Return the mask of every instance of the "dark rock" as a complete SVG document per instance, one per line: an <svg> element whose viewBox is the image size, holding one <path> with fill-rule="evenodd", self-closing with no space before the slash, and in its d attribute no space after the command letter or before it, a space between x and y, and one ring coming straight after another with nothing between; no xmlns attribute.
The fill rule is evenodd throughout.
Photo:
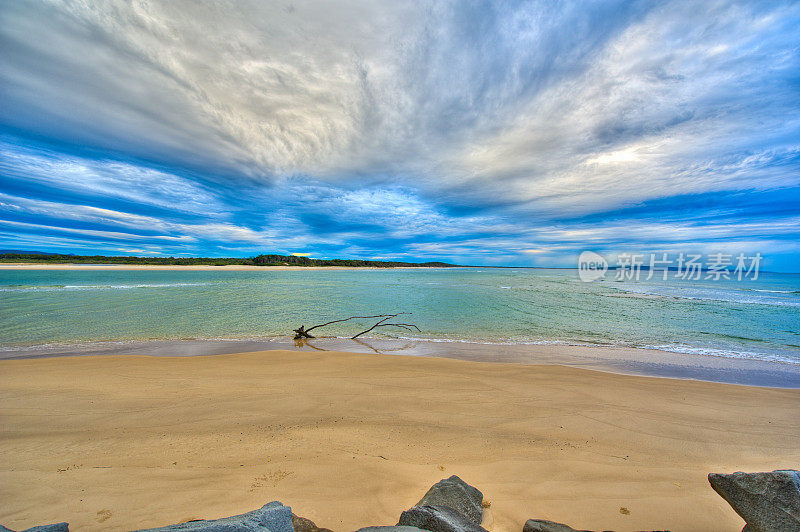
<svg viewBox="0 0 800 532"><path fill-rule="evenodd" d="M292 520L292 524L295 532L332 532L330 529L318 527L314 522L308 519L302 517L296 516L293 512L291 516Z"/></svg>
<svg viewBox="0 0 800 532"><path fill-rule="evenodd" d="M554 522L547 520L533 519L529 519L525 524L523 528L523 532L591 532L589 531L578 531L564 524Z"/></svg>
<svg viewBox="0 0 800 532"><path fill-rule="evenodd" d="M138 531L139 532L170 532L174 531L193 532L293 532L291 508L277 501L273 501L256 510L243 514L215 520L206 520L194 521L157 528Z"/></svg>
<svg viewBox="0 0 800 532"><path fill-rule="evenodd" d="M415 527L432 532L486 532L486 530L466 517L455 509L445 506L434 506L426 505L424 506L416 506L402 513L398 525L402 525Z"/></svg>
<svg viewBox="0 0 800 532"><path fill-rule="evenodd" d="M416 527L410 526L376 526L372 527L365 527L358 530L357 532L426 532L421 529Z"/></svg>
<svg viewBox="0 0 800 532"><path fill-rule="evenodd" d="M530 519L525 524L523 528L523 532L595 532L590 530L576 530L567 525L547 520L537 519ZM668 531L651 531L654 532L670 532Z"/></svg>
<svg viewBox="0 0 800 532"><path fill-rule="evenodd" d="M747 532L800 532L800 472L793 470L777 470L771 472L720 474L712 473L708 475L709 482L714 490L727 501L738 514L745 520Z"/></svg>
<svg viewBox="0 0 800 532"><path fill-rule="evenodd" d="M69 532L68 523L63 522L54 524L46 525L35 526L20 532ZM0 525L0 532L15 532L1 525Z"/></svg>
<svg viewBox="0 0 800 532"><path fill-rule="evenodd" d="M483 511L482 507L483 495L479 490L466 483L456 475L435 483L415 506L442 506L451 508L459 512L475 523L480 525L482 521Z"/></svg>

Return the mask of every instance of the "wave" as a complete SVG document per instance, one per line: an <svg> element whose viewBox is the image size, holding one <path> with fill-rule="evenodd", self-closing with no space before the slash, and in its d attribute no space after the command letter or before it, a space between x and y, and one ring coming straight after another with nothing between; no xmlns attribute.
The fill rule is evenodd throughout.
<svg viewBox="0 0 800 532"><path fill-rule="evenodd" d="M136 340L104 341L71 342L59 343L57 342L43 343L31 345L0 345L0 352L43 352L70 349L82 352L106 347L128 345L137 342Z"/></svg>
<svg viewBox="0 0 800 532"><path fill-rule="evenodd" d="M785 295L794 294L798 291L778 291L749 289L745 290L730 290L687 287L625 286L626 287L611 286L613 289L628 293L675 299L709 301L714 301L738 304L744 304L793 307L800 307L800 298L764 295L760 296L756 294L746 296L746 292L767 292Z"/></svg>
<svg viewBox="0 0 800 532"><path fill-rule="evenodd" d="M399 336L387 337L365 336L361 338L369 338L379 340L387 340L398 339L423 342L438 343L457 343L481 345L495 345L502 346L525 345L595 345L593 344L573 343L562 340L547 340L515 341L505 341L501 340L493 341L483 341L472 339L436 338L421 337ZM351 337L335 337L338 339L348 339Z"/></svg>
<svg viewBox="0 0 800 532"><path fill-rule="evenodd" d="M767 343L767 340L764 339L748 337L717 332L698 331L698 335L699 334L721 338L736 340L742 340L747 342L762 343Z"/></svg>
<svg viewBox="0 0 800 532"><path fill-rule="evenodd" d="M682 344L633 345L629 344L617 344L601 342L554 340L514 341L480 341L468 339L428 338L398 336L397 339L436 343L457 343L483 345L511 346L520 345L556 345L586 347L647 349L675 353L761 361L800 365L800 356L796 358L784 355L725 349L689 346ZM366 337L374 339L387 339L376 337Z"/></svg>
<svg viewBox="0 0 800 532"><path fill-rule="evenodd" d="M785 355L739 350L692 346L677 343L657 344L638 344L598 342L556 339L514 340L484 340L457 338L434 338L414 336L365 336L361 339L386 341L399 340L426 343L465 344L488 346L535 346L540 345L589 347L594 348L623 348L655 350L680 354L749 360L785 364L800 365L800 355L796 357ZM109 347L164 342L192 341L197 342L289 342L289 337L283 335L265 336L171 338L130 339L60 343L56 342L31 345L0 345L0 352L11 352L46 353L55 351L72 350L82 353L87 353ZM319 340L350 340L349 336L320 337Z"/></svg>
<svg viewBox="0 0 800 532"><path fill-rule="evenodd" d="M96 285L8 285L0 288L0 292L27 292L50 291L94 290L120 290L142 288L162 288L185 287L210 285L212 283L160 283L158 284L118 284Z"/></svg>
<svg viewBox="0 0 800 532"><path fill-rule="evenodd" d="M800 294L800 290L779 290L757 289L744 289L747 290L768 293L794 294Z"/></svg>
<svg viewBox="0 0 800 532"><path fill-rule="evenodd" d="M735 351L727 349L708 348L688 346L680 344L664 344L662 345L645 345L640 347L646 349L651 349L676 353L688 354L729 358L775 362L787 364L800 365L800 358L796 358L775 354L761 353L745 351Z"/></svg>

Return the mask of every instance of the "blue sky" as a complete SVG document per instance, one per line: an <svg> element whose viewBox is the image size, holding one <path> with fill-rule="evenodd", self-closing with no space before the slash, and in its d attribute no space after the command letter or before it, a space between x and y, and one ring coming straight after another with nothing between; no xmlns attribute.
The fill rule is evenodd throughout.
<svg viewBox="0 0 800 532"><path fill-rule="evenodd" d="M762 253L766 269L800 272L800 2L338 2L98 2L0 2L0 248L102 254L244 256L260 253L309 253L313 256L446 261L486 265L575 266L577 255L586 248L609 255L627 252Z"/></svg>

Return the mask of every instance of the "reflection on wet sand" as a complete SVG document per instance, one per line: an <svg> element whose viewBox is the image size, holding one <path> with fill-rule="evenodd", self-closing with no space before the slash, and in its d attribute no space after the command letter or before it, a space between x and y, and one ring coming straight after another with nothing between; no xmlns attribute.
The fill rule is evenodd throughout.
<svg viewBox="0 0 800 532"><path fill-rule="evenodd" d="M543 364L571 366L616 373L689 379L773 387L800 388L800 364L796 364L670 352L651 349L596 345L483 343L460 341L438 341L396 338L351 338L321 337L310 339L294 340L288 337L267 337L243 339L199 339L92 343L83 345L45 345L0 351L0 359L38 358L68 356L112 355L167 356L172 357L203 356L279 350L308 351L338 351L392 356L397 355L448 358L477 362L532 365Z"/></svg>
<svg viewBox="0 0 800 532"><path fill-rule="evenodd" d="M349 340L375 353L383 355L392 353L397 354L409 354L405 352L412 350L414 342L410 341L400 342L394 347L385 346L379 349L367 341L359 338L353 338ZM339 351L342 349L333 349L319 346L314 343L317 340L321 340L332 339L332 337L319 337L321 338L308 339L306 338L294 339L294 348L301 349L307 347L319 351ZM360 352L360 350L352 350L356 352Z"/></svg>

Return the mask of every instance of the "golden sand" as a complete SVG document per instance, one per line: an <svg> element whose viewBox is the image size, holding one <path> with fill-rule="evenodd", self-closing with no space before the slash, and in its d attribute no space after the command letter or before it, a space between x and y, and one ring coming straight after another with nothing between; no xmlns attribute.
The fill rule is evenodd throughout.
<svg viewBox="0 0 800 532"><path fill-rule="evenodd" d="M744 523L707 484L706 473L797 468L800 458L800 391L619 375L562 366L529 366L401 356L273 351L259 353L177 358L119 356L0 361L0 413L2 417L0 523L13 529L66 520L73 530L126 530L243 513L276 499L290 505L295 512L337 532L395 523L401 511L413 505L435 481L455 473L482 491L489 504L483 526L492 531L520 531L527 518L545 518L588 529L740 530Z"/></svg>

